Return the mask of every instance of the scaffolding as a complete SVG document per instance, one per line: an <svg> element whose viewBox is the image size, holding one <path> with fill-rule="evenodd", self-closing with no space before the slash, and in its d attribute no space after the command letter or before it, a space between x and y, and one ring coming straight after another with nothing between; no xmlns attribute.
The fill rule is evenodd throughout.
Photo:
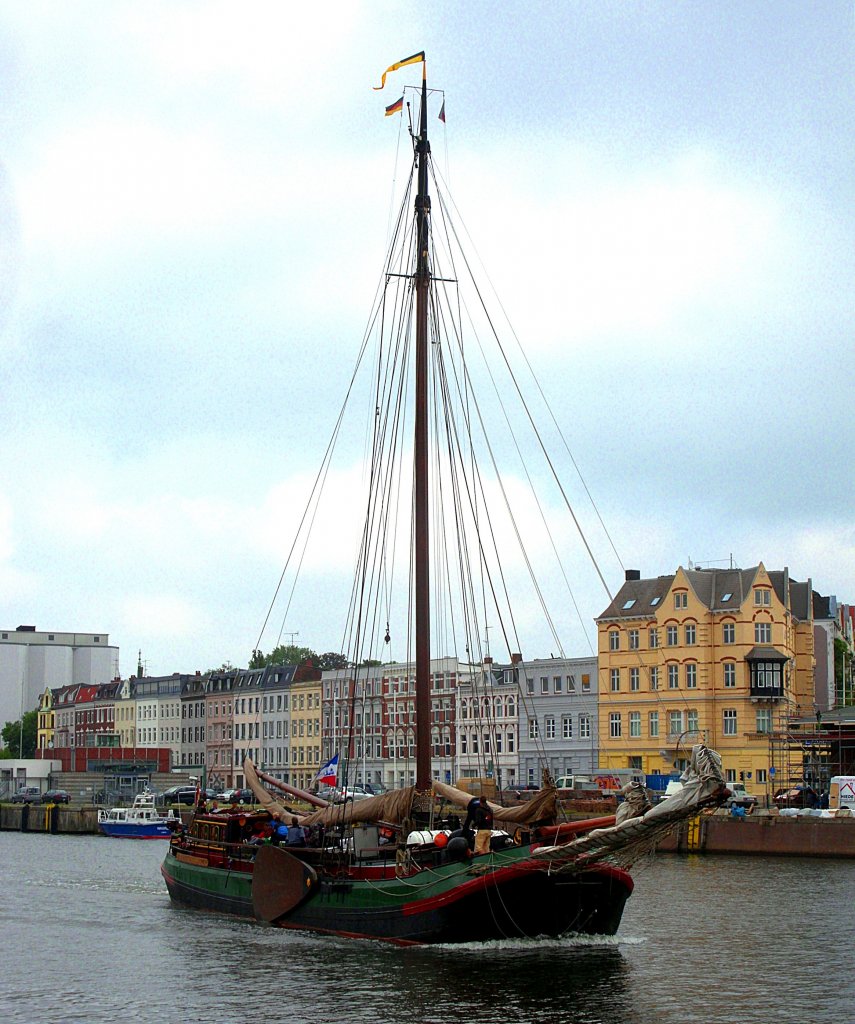
<svg viewBox="0 0 855 1024"><path fill-rule="evenodd" d="M776 727L769 735L769 761L773 790L790 789L798 785L810 786L818 792L828 791L830 779L836 776L855 774L855 708L847 707L819 713L809 718L792 716L786 704L780 711Z"/></svg>

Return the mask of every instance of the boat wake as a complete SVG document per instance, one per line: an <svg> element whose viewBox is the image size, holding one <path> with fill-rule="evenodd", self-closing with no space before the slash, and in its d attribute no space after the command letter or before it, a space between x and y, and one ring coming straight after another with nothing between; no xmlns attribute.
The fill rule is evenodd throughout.
<svg viewBox="0 0 855 1024"><path fill-rule="evenodd" d="M424 948L432 950L447 950L452 949L458 954L472 953L478 955L488 951L495 952L538 952L546 950L551 952L584 947L604 947L613 949L623 946L641 945L647 941L644 937L574 934L570 934L562 938L538 937L527 939L514 938L457 944L437 944Z"/></svg>

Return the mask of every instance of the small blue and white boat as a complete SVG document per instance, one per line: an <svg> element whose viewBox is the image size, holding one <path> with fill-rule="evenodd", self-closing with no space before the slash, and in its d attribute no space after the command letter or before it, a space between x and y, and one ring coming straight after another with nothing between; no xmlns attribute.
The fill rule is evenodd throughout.
<svg viewBox="0 0 855 1024"><path fill-rule="evenodd" d="M169 839L181 820L171 810L165 816L155 807L154 794L148 790L136 795L131 808L116 808L99 811L98 821L99 829L106 835L112 837L144 839Z"/></svg>

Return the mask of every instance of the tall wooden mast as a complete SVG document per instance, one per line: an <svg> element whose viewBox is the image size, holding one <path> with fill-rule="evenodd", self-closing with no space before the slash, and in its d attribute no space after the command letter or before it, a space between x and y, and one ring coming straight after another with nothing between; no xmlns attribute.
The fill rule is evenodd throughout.
<svg viewBox="0 0 855 1024"><path fill-rule="evenodd" d="M429 248L430 230L430 198L428 192L428 164L430 148L427 136L427 105L426 62L423 62L423 76L419 132L415 144L418 172L418 188L415 204L417 249L415 273L416 305L416 361L414 463L415 512L414 517L416 700L416 788L421 791L427 791L432 784L430 733L430 602L429 537L428 364L429 346L428 317L430 274Z"/></svg>

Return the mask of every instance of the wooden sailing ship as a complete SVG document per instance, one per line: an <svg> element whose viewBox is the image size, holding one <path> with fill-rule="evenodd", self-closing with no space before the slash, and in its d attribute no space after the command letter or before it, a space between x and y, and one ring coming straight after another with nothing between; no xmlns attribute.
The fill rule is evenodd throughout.
<svg viewBox="0 0 855 1024"><path fill-rule="evenodd" d="M260 777L251 763L245 763L245 775L263 807L258 812L198 813L190 827L173 838L162 869L172 899L197 907L255 917L281 927L402 942L456 942L578 933L608 935L615 933L634 884L627 870L633 859L691 814L722 799L724 787L716 754L696 749L694 774L680 799L650 810L638 790L629 794L617 817L560 823L556 789L548 785L529 802L512 808L493 803L496 832L489 854L473 856L467 836L455 835L461 811L471 797L432 778L430 724L431 598L431 411L448 382L431 380L439 349L436 288L448 284L435 273L432 252L428 94L424 54L416 54L389 69L420 63L423 70L413 141L414 216L406 269L388 259L385 283L400 290L388 307L410 319L414 341L414 387L411 554L415 680L415 786L359 801L327 806L314 798L315 811L297 816L313 838L306 847L286 847L273 841L272 826L296 816L281 796L274 797L262 781L292 792L292 788ZM369 607L380 591L368 576L382 558L377 554L391 500L386 493L371 493L358 566L360 580L350 632L355 639L352 663L359 666L362 641L378 616ZM398 411L378 398L370 475L383 483L394 478L386 463L399 448ZM392 327L387 357L401 375L410 327ZM388 368L377 376L388 396L405 392Z"/></svg>

